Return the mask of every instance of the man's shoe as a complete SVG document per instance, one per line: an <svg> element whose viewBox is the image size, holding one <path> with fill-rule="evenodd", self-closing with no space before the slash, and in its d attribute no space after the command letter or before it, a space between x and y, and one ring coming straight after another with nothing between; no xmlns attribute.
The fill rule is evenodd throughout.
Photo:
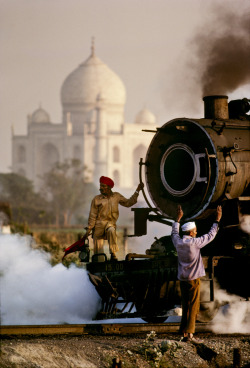
<svg viewBox="0 0 250 368"><path fill-rule="evenodd" d="M197 338L193 337L191 338L187 338L190 340L187 340L195 344L199 344L203 343L203 341Z"/></svg>
<svg viewBox="0 0 250 368"><path fill-rule="evenodd" d="M192 337L193 338L189 337L183 337L181 340L181 342L193 342L191 343L198 344L203 343L203 341L199 339Z"/></svg>

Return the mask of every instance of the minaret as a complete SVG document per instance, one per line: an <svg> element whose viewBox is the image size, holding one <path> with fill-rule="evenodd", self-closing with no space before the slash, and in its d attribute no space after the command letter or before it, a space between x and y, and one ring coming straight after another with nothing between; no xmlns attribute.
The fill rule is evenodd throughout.
<svg viewBox="0 0 250 368"><path fill-rule="evenodd" d="M96 106L97 114L96 126L95 139L96 146L95 147L95 156L94 163L95 161L94 178L94 183L98 185L100 176L107 176L107 124L106 120L105 111L104 101L100 93L97 98L97 102Z"/></svg>
<svg viewBox="0 0 250 368"><path fill-rule="evenodd" d="M92 37L91 44L91 57L94 57L95 55L95 39L96 38Z"/></svg>

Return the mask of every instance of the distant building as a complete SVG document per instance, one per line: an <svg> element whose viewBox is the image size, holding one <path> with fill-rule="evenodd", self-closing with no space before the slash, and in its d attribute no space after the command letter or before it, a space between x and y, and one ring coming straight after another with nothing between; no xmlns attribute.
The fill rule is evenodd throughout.
<svg viewBox="0 0 250 368"><path fill-rule="evenodd" d="M12 171L23 175L34 182L35 188L39 188L42 175L48 171L55 162L62 162L67 159L79 159L88 169L86 181L98 184L98 180L101 175L112 177L117 187L131 188L138 184L138 164L140 157L144 158L148 145L152 138L152 134L142 132L142 129L155 129L156 120L154 115L147 109L143 109L137 114L134 123L124 123L124 108L126 100L126 92L124 84L116 74L95 55L94 45L92 45L91 54L87 60L66 77L61 88L61 97L63 121L59 124L51 122L49 114L41 107L34 111L32 115L28 117L28 134L23 136L12 134Z"/></svg>

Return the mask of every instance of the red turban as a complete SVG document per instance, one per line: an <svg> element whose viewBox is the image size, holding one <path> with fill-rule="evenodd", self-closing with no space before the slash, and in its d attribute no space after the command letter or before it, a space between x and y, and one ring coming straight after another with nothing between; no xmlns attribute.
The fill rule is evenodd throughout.
<svg viewBox="0 0 250 368"><path fill-rule="evenodd" d="M112 188L114 187L114 183L113 180L107 177L103 176L101 176L100 179L100 183L108 185L111 189Z"/></svg>

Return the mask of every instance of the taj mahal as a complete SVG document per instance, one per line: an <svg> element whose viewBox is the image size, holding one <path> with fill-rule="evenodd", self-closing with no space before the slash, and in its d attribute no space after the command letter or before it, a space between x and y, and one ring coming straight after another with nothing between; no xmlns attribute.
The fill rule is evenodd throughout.
<svg viewBox="0 0 250 368"><path fill-rule="evenodd" d="M51 122L49 113L40 106L27 119L27 135L16 135L12 132L12 171L22 175L33 181L35 189L39 189L41 178L56 162L62 162L66 160L77 159L87 168L85 180L97 184L101 175L112 177L117 187L130 189L139 183L138 164L141 157L145 158L147 148L152 138L152 134L142 132L142 130L156 130L156 118L148 109L144 108L138 112L133 123L124 122L124 109L126 101L126 90L124 84L118 75L96 56L94 44L92 43L90 56L66 77L61 88L62 122L58 123Z"/></svg>

